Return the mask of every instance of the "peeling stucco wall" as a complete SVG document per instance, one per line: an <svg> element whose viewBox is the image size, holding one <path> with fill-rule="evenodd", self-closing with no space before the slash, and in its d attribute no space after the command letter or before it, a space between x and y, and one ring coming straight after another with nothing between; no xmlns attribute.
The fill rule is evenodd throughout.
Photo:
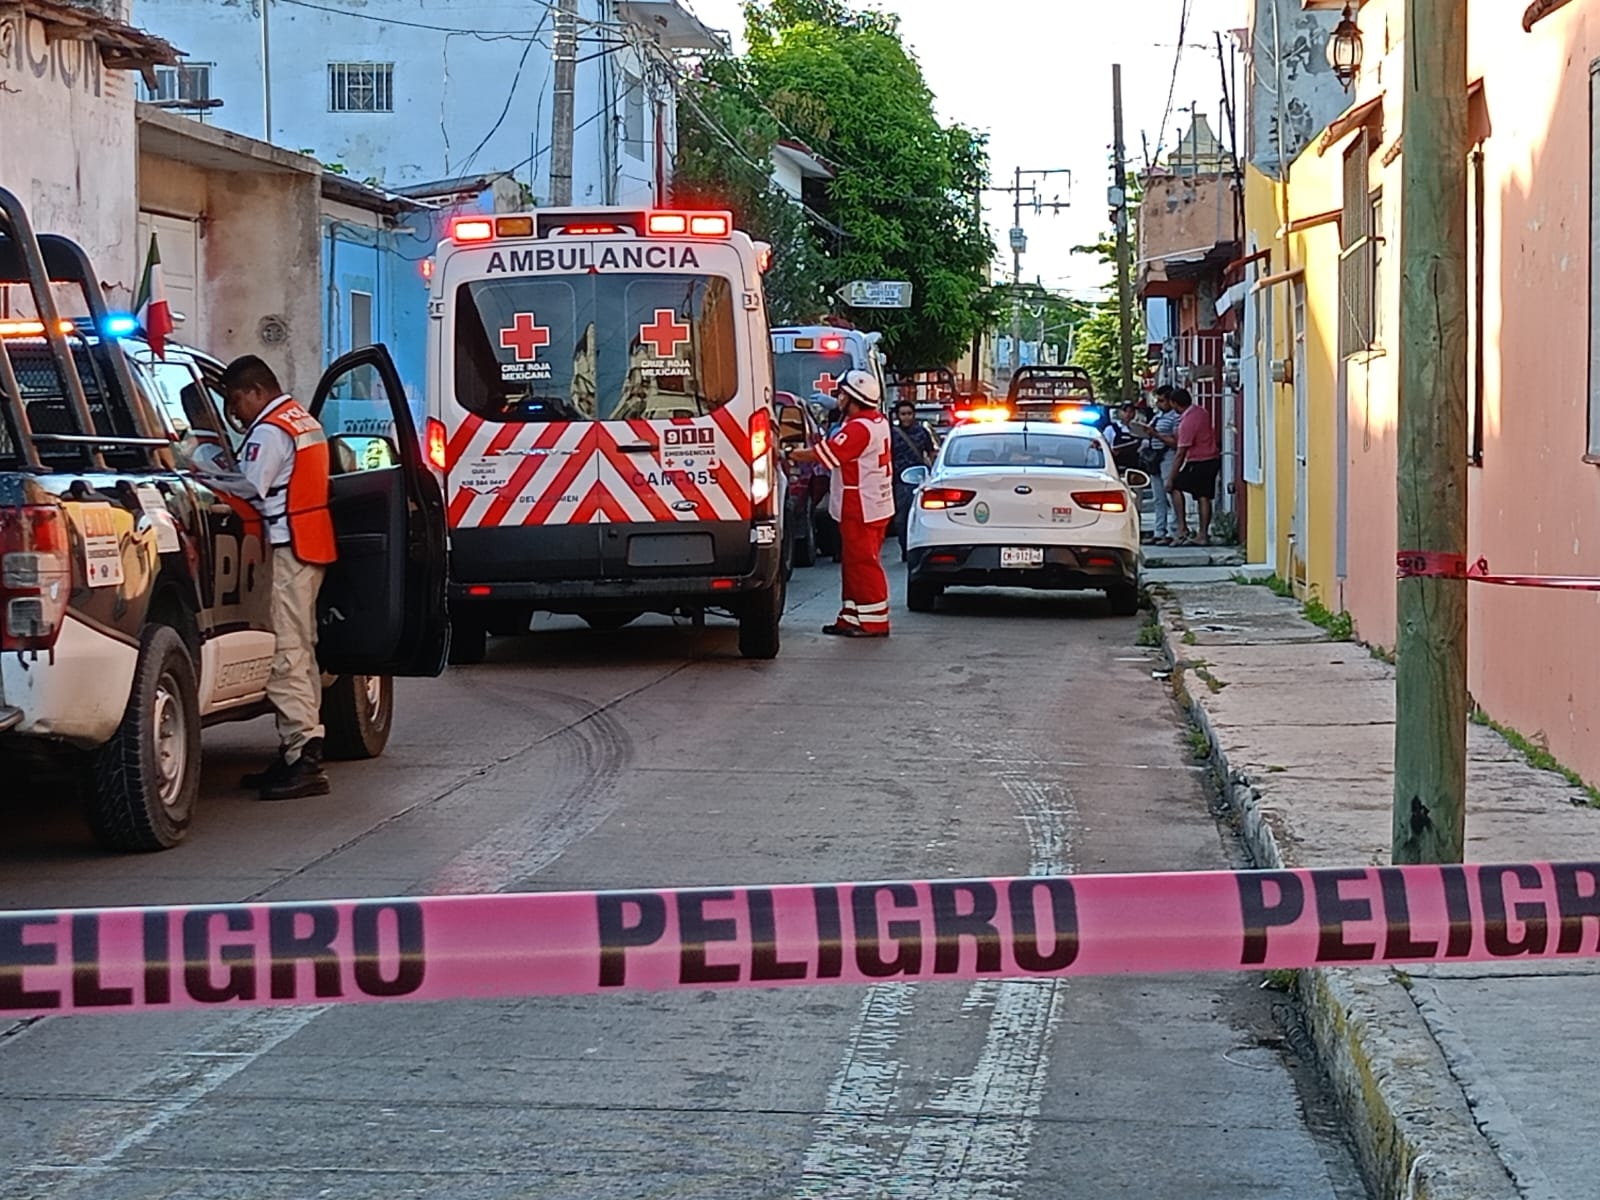
<svg viewBox="0 0 1600 1200"><path fill-rule="evenodd" d="M1274 178L1335 118L1349 106L1350 98L1327 62L1326 49L1330 34L1340 18L1337 12L1303 11L1300 0L1255 0L1249 59L1250 76L1247 155L1251 165Z"/></svg>

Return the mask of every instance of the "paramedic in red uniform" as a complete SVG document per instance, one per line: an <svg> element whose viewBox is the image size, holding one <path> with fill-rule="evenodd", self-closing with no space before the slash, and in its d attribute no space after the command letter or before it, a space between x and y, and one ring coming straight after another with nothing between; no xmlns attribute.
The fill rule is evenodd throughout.
<svg viewBox="0 0 1600 1200"><path fill-rule="evenodd" d="M824 633L843 637L886 637L890 634L888 581L880 557L882 543L894 512L890 426L880 410L881 392L875 376L859 369L847 371L835 389L843 422L838 431L811 450L795 450L791 456L800 461L818 461L830 470L829 510L840 529L842 576L842 607L835 622L822 628Z"/></svg>
<svg viewBox="0 0 1600 1200"><path fill-rule="evenodd" d="M330 480L328 439L319 423L283 389L269 366L254 355L232 361L219 379L230 417L249 430L240 454L240 469L255 493L249 498L260 514L272 549L271 618L276 648L265 693L277 712L280 755L266 770L241 781L269 801L328 793L330 783L322 768L321 677L316 657L317 597L327 565L336 559L335 533L328 505Z"/></svg>

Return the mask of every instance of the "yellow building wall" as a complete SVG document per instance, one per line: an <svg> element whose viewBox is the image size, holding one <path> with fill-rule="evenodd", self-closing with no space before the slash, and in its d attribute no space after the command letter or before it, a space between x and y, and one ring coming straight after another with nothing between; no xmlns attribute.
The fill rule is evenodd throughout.
<svg viewBox="0 0 1600 1200"><path fill-rule="evenodd" d="M1269 329L1264 309L1278 300L1271 290L1250 296L1248 302L1256 307L1256 344L1254 348L1258 387L1258 411L1250 415L1250 426L1258 442L1262 468L1262 483L1245 483L1246 539L1246 560L1256 564L1268 562L1268 480L1276 472L1281 480L1284 463L1280 435L1269 445L1268 406L1278 403L1277 389L1270 381L1269 367L1272 360L1283 358L1281 329ZM1249 252L1272 248L1272 262L1258 265L1256 277L1266 276L1276 269L1282 255L1275 233L1280 223L1280 186L1276 180L1248 164L1245 173L1245 244Z"/></svg>
<svg viewBox="0 0 1600 1200"><path fill-rule="evenodd" d="M1279 573L1293 582L1301 598L1316 598L1336 611L1340 608L1338 580L1335 576L1340 438L1338 422L1339 234L1337 221L1316 225L1288 236L1290 262L1304 268L1305 328L1304 373L1306 437L1306 479L1303 496L1291 483L1289 541ZM1342 204L1342 155L1335 149L1324 155L1319 152L1320 141L1315 141L1291 164L1287 186L1289 216L1292 223L1327 212ZM1291 478L1297 467L1294 440L1298 427L1295 388L1285 387ZM1295 539L1293 512L1297 502L1306 509L1299 524L1304 539ZM1295 284L1281 285L1291 305Z"/></svg>

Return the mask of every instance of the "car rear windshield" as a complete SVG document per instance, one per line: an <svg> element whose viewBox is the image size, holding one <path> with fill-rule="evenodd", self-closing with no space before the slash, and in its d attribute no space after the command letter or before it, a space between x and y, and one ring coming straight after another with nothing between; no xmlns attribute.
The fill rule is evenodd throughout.
<svg viewBox="0 0 1600 1200"><path fill-rule="evenodd" d="M974 434L953 438L947 447L945 465L953 467L978 467L989 466L1103 470L1105 463L1105 455L1099 440L1059 433L1035 433L1018 431Z"/></svg>
<svg viewBox="0 0 1600 1200"><path fill-rule="evenodd" d="M775 358L776 390L789 392L807 401L811 400L820 392L831 397L833 386L854 364L849 354L795 351L777 354Z"/></svg>
<svg viewBox="0 0 1600 1200"><path fill-rule="evenodd" d="M457 401L468 410L491 421L530 423L581 420L659 419L704 415L733 399L739 386L734 287L729 280L718 276L650 274L595 274L478 280L460 286L455 299L455 389Z"/></svg>

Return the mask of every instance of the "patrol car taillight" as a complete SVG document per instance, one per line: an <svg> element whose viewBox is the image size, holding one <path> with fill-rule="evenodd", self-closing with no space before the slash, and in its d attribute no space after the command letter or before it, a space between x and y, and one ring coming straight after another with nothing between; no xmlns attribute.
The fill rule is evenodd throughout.
<svg viewBox="0 0 1600 1200"><path fill-rule="evenodd" d="M459 244L484 242L494 239L494 227L492 222L486 219L458 219L451 226L452 240Z"/></svg>
<svg viewBox="0 0 1600 1200"><path fill-rule="evenodd" d="M447 439L445 427L438 419L429 417L425 427L425 440L426 456L430 464L439 471L446 471L448 466Z"/></svg>
<svg viewBox="0 0 1600 1200"><path fill-rule="evenodd" d="M24 506L0 509L0 651L51 649L62 627L71 588L70 545L65 514L56 506Z"/></svg>
<svg viewBox="0 0 1600 1200"><path fill-rule="evenodd" d="M1121 490L1103 490L1101 491L1079 492L1072 493L1073 500L1082 508L1114 513L1127 512L1127 497Z"/></svg>
<svg viewBox="0 0 1600 1200"><path fill-rule="evenodd" d="M975 499L977 493L973 490L945 487L924 488L919 496L919 507L932 510L957 509L964 507Z"/></svg>

